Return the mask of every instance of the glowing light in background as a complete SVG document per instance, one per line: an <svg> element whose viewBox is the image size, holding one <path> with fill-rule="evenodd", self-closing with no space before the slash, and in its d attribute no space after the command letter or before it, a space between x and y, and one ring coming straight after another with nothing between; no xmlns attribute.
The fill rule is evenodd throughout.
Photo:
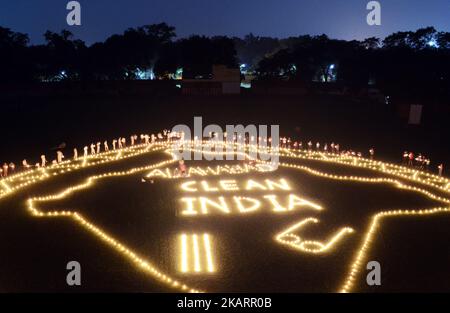
<svg viewBox="0 0 450 313"><path fill-rule="evenodd" d="M427 44L429 47L438 48L439 48L438 41L437 43L436 39L432 39L430 40L429 40Z"/></svg>
<svg viewBox="0 0 450 313"><path fill-rule="evenodd" d="M153 68L147 69L143 69L137 68L134 72L135 75L138 80L153 80L156 78L154 73Z"/></svg>

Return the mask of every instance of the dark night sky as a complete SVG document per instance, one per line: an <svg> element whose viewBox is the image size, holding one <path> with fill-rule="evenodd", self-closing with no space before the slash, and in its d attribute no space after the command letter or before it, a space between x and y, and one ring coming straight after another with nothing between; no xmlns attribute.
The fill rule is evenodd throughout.
<svg viewBox="0 0 450 313"><path fill-rule="evenodd" d="M183 37L192 34L217 35L231 35L242 36L250 32L259 35L284 37L305 34L314 35L324 33L333 38L346 39L360 39L372 36L384 37L392 32L402 30L414 30L420 27L433 26L438 30L450 31L450 0L380 0L382 8L382 26L367 26L366 21L366 5L369 0L80 0L82 8L82 26L70 27L66 24L66 5L69 0L0 0L0 25L11 29L30 34L32 44L43 42L43 34L46 30L59 31L65 27L88 44L105 39L111 34L123 32L127 28L164 21L176 27L178 36Z"/></svg>

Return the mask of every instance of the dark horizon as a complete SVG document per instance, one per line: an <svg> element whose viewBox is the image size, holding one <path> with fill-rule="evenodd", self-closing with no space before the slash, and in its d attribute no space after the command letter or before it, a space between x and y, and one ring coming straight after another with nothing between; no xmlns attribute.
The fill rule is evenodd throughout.
<svg viewBox="0 0 450 313"><path fill-rule="evenodd" d="M14 31L29 34L31 44L40 44L44 42L44 33L48 30L56 32L66 29L72 32L77 39L81 39L88 45L102 41L114 34L122 34L127 28L163 22L176 27L177 38L183 38L195 34L209 36L222 35L232 37L243 37L251 32L256 36L283 38L308 34L312 36L324 34L333 39L360 40L370 37L384 38L388 35L400 31L410 31L429 26L435 27L437 31L450 31L450 22L448 18L450 3L445 0L434 0L432 5L422 1L411 1L401 0L391 3L381 1L382 9L382 26L368 26L366 22L366 0L350 0L343 3L339 1L285 0L284 7L280 6L278 1L266 0L263 5L258 6L257 1L251 0L244 3L230 2L220 2L210 3L204 0L198 0L188 3L179 0L169 1L156 0L150 1L136 0L130 1L118 0L111 4L107 0L80 1L82 8L82 25L69 27L65 20L68 11L65 9L66 2L55 3L51 0L45 0L30 4L23 0L11 2L1 1L0 6L0 25Z"/></svg>

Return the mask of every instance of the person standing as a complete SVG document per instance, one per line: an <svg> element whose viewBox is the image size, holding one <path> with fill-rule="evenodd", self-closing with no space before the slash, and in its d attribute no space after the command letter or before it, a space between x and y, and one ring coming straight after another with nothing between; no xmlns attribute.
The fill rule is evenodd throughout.
<svg viewBox="0 0 450 313"><path fill-rule="evenodd" d="M78 159L78 153L77 148L74 148L73 151L73 159L76 160Z"/></svg>
<svg viewBox="0 0 450 313"><path fill-rule="evenodd" d="M11 175L13 175L15 171L15 164L12 162L10 162L9 166L11 173Z"/></svg>
<svg viewBox="0 0 450 313"><path fill-rule="evenodd" d="M29 169L30 167L30 165L28 164L26 159L25 158L22 162L22 167L23 165L24 169Z"/></svg>
<svg viewBox="0 0 450 313"><path fill-rule="evenodd" d="M109 150L108 141L104 141L104 150L105 152L109 152Z"/></svg>
<svg viewBox="0 0 450 313"><path fill-rule="evenodd" d="M46 161L47 163L46 157L45 155L41 155L41 167L45 167L46 165Z"/></svg>
<svg viewBox="0 0 450 313"><path fill-rule="evenodd" d="M414 153L412 152L410 152L408 158L408 166L412 166L411 167L413 166L414 157Z"/></svg>
<svg viewBox="0 0 450 313"><path fill-rule="evenodd" d="M429 168L431 161L428 157L424 159L425 169L427 173L429 170Z"/></svg>
<svg viewBox="0 0 450 313"><path fill-rule="evenodd" d="M186 176L187 172L187 170L186 166L184 162L184 160L180 160L179 163L179 169L181 176L184 176L182 177Z"/></svg>
<svg viewBox="0 0 450 313"><path fill-rule="evenodd" d="M439 163L438 170L438 175L441 176L443 175L443 169L444 167L442 163L440 165Z"/></svg>
<svg viewBox="0 0 450 313"><path fill-rule="evenodd" d="M61 163L64 157L63 153L61 152L63 151L57 151L57 163Z"/></svg>
<svg viewBox="0 0 450 313"><path fill-rule="evenodd" d="M423 156L419 153L417 157L415 159L415 167L417 167L417 168L421 169L422 157Z"/></svg>
<svg viewBox="0 0 450 313"><path fill-rule="evenodd" d="M403 156L402 163L403 165L407 165L408 161L409 155L408 151L404 151Z"/></svg>
<svg viewBox="0 0 450 313"><path fill-rule="evenodd" d="M369 151L370 156L370 160L373 160L374 158L375 151L374 148L371 148Z"/></svg>
<svg viewBox="0 0 450 313"><path fill-rule="evenodd" d="M7 177L8 175L8 165L9 164L5 163L3 165L3 177Z"/></svg>

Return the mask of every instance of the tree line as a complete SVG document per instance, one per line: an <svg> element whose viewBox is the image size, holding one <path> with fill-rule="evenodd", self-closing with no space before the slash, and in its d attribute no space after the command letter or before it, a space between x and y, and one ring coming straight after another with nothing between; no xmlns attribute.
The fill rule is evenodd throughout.
<svg viewBox="0 0 450 313"><path fill-rule="evenodd" d="M362 87L372 83L386 90L391 88L416 90L417 85L427 92L448 89L450 68L450 32L437 32L432 26L413 31L392 33L383 40L373 37L360 41L354 40L350 41L331 39L325 35L315 36L306 35L281 39L248 35L243 38L220 36L209 37L194 35L187 38L177 38L175 28L164 23L128 28L124 33L111 36L104 41L87 46L83 41L74 38L71 32L64 30L59 33L48 31L44 34L45 44L30 45L28 35L0 27L0 82L7 83L42 81L132 80L145 78L172 79L181 68L183 77L194 78L210 78L213 64L222 64L232 67L241 67L259 79L275 79L330 82L341 82L348 86Z"/></svg>
<svg viewBox="0 0 450 313"><path fill-rule="evenodd" d="M256 70L261 79L272 79L277 78L306 81L341 82L350 87L358 88L372 84L388 92L401 91L412 94L436 92L437 93L448 92L450 88L450 32L437 32L432 26L414 31L392 33L383 40L373 37L360 41L355 40L349 41L331 39L324 35L316 36L303 36L281 40L278 48L275 52L265 56L259 61Z"/></svg>
<svg viewBox="0 0 450 313"><path fill-rule="evenodd" d="M38 45L29 45L29 38L27 34L18 33L6 28L0 27L0 66L2 70L0 77L0 82L56 81L126 80L139 79L141 74L151 70L160 78L169 78L178 68L183 68L183 75L201 76L208 75L211 71L212 64L222 64L232 67L238 67L238 62L232 39L224 36L218 36L210 38L203 36L196 36L175 40L175 28L163 23L127 29L123 34L112 35L103 42L98 42L88 46L82 41L74 38L71 32L64 30L59 33L48 31L44 34L45 43Z"/></svg>

